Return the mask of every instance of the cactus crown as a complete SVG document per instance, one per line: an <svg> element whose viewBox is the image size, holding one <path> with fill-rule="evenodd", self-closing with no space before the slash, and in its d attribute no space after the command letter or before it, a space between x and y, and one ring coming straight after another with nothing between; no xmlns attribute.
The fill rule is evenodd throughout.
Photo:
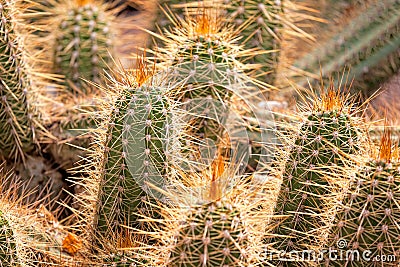
<svg viewBox="0 0 400 267"><path fill-rule="evenodd" d="M330 79L329 84L325 90L323 82L322 80L321 90L319 95L315 92L311 92L311 96L308 98L311 100L307 105L306 110L313 112L326 112L349 113L353 113L352 109L354 106L354 100L347 90L346 85L344 85L345 89L337 89L333 79ZM337 87L340 88L341 86Z"/></svg>

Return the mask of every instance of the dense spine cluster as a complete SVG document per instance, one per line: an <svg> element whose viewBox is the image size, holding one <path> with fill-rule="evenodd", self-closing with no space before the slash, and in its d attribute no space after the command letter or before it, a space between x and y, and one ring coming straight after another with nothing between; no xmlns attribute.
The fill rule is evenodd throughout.
<svg viewBox="0 0 400 267"><path fill-rule="evenodd" d="M22 35L18 33L17 10L16 1L2 0L0 4L1 21L0 28L0 62L1 66L0 83L0 138L1 156L16 160L20 160L24 158L26 153L31 152L36 149L36 114L32 105L32 94L34 91L34 84L31 78L30 67L27 61L28 58L24 49L24 39Z"/></svg>
<svg viewBox="0 0 400 267"><path fill-rule="evenodd" d="M18 263L17 262L17 261L15 253L16 248L16 244L15 243L12 228L11 230L7 220L4 216L2 211L0 211L0 262L1 262L3 266L12 266Z"/></svg>
<svg viewBox="0 0 400 267"><path fill-rule="evenodd" d="M34 204L29 206L23 205L24 199L17 196L18 185L13 174L3 170L4 165L0 164L0 190L1 194L0 201L0 266L22 266L26 267L41 266L45 267L53 265L64 266L70 265L62 265L71 259L68 254L61 252L61 249L68 234L52 215L48 217L50 213L45 207ZM11 181L13 182L10 189L5 189L5 185Z"/></svg>
<svg viewBox="0 0 400 267"><path fill-rule="evenodd" d="M65 75L65 84L74 95L86 95L90 90L90 85L83 80L99 83L101 80L102 69L106 67L107 63L111 63L110 54L113 55L113 34L112 29L113 15L109 13L101 3L96 1L79 1L75 0L69 5L62 3L53 9L60 9L63 15L58 17L59 26L55 33L54 56L54 70L60 74Z"/></svg>

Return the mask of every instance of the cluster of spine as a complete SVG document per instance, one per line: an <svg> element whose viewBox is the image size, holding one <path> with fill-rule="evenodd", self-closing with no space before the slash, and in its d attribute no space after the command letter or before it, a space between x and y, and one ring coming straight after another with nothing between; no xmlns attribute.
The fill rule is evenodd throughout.
<svg viewBox="0 0 400 267"><path fill-rule="evenodd" d="M17 161L25 158L26 154L36 150L36 131L37 115L32 104L32 94L34 91L34 85L30 71L31 71L28 61L28 57L24 48L24 36L18 33L17 10L16 1L1 0L0 5L1 20L0 29L0 62L1 66L0 85L0 138L1 156Z"/></svg>
<svg viewBox="0 0 400 267"><path fill-rule="evenodd" d="M101 1L83 1L75 0L70 3L57 3L52 9L59 11L56 22L58 26L54 33L55 37L54 52L54 71L65 76L65 84L70 92L76 95L86 95L91 91L89 82L100 83L101 79L102 71L107 65L111 63L111 55L113 54L114 44L113 38L115 33L112 28L114 16Z"/></svg>
<svg viewBox="0 0 400 267"><path fill-rule="evenodd" d="M28 207L18 206L13 203L9 203L5 201L1 201L0 206L0 260L1 266L22 266L26 267L41 266L45 267L50 266L71 266L72 259L69 248L63 246L67 238L68 233L60 227L54 225L48 226L44 219L39 217L40 213L36 214ZM55 220L53 223L57 223Z"/></svg>
<svg viewBox="0 0 400 267"><path fill-rule="evenodd" d="M356 120L344 102L345 98L339 93L330 88L327 92L322 94L322 99L316 101L316 108L306 114L288 154L283 174L283 178L274 213L278 218L275 222L277 226L273 233L272 237L268 242L272 244L273 248L282 251L289 252L293 250L300 251L314 248L321 248L330 223L329 221L335 208L335 200L346 185L349 173L345 170L353 164L348 157L353 157L361 149L360 140L360 131ZM276 263L286 267L290 263L277 260Z"/></svg>
<svg viewBox="0 0 400 267"><path fill-rule="evenodd" d="M321 266L361 266L365 267L372 266L396 266L400 263L400 227L398 223L400 219L399 215L400 211L397 203L400 196L400 165L398 161L398 155L395 155L392 145L389 131L385 131L381 141L380 152L378 157L367 162L366 166L360 168L355 179L352 183L347 194L343 200L342 204L335 217L334 226L329 239L329 245L330 249L340 252L352 250L352 254L344 253L340 253L345 255L336 261L327 258L325 262L322 262Z"/></svg>
<svg viewBox="0 0 400 267"><path fill-rule="evenodd" d="M3 265L7 266L11 266L16 265L16 257L15 253L16 247L13 235L13 232L9 225L8 220L3 216L3 212L1 210L0 213L0 228L1 226L0 235L0 246L1 248L0 259Z"/></svg>
<svg viewBox="0 0 400 267"><path fill-rule="evenodd" d="M376 145L380 145L380 140L383 135L385 131L385 129L389 128L391 133L391 139L393 143L398 143L399 145L400 130L398 126L389 127L389 126L374 126L369 128L369 136L372 142Z"/></svg>
<svg viewBox="0 0 400 267"><path fill-rule="evenodd" d="M399 32L400 15L399 11L400 3L396 0L386 0L388 1L370 3L367 8L356 17L350 21L348 26L343 29L324 44L294 63L296 67L307 71L317 77L321 69L323 77L328 77L333 73L340 71L346 66L350 68L349 74L349 78L354 79L353 88L371 92L377 89L380 84L385 81L397 72L399 68L399 56L400 51L398 47L400 43ZM307 83L304 79L299 82L303 85Z"/></svg>

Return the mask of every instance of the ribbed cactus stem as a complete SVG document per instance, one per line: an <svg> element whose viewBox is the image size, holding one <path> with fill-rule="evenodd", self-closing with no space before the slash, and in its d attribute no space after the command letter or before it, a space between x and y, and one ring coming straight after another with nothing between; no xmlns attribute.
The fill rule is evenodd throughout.
<svg viewBox="0 0 400 267"><path fill-rule="evenodd" d="M277 227L273 232L274 236L270 241L275 249L289 252L293 250L299 251L317 248L322 245L330 220L330 213L335 207L334 195L341 191L349 178L346 170L352 163L350 157L355 155L361 148L360 141L361 136L355 119L346 106L345 100L340 93L336 92L331 88L327 93L323 93L318 107L309 113L304 119L289 153L283 175L283 179L274 214L282 217L276 221ZM283 266L290 266L289 262L279 262Z"/></svg>
<svg viewBox="0 0 400 267"><path fill-rule="evenodd" d="M117 89L119 89L119 95L113 106L107 127L106 140L104 147L104 164L101 176L96 230L100 237L100 242L104 242L104 238L112 236L106 243L112 243L113 247L129 246L132 235L123 225L146 231L149 226L139 219L158 216L151 205L155 200L148 183L162 187L163 176L166 168L164 146L166 142L166 133L169 129L167 117L167 101L163 94L163 89L149 82L136 87L126 84L120 84Z"/></svg>
<svg viewBox="0 0 400 267"><path fill-rule="evenodd" d="M252 49L257 48L264 51L254 56L248 63L262 64L259 75L269 84L274 84L280 53L280 45L282 41L283 28L287 21L285 21L284 6L285 1L275 0L250 1L240 0L227 0L223 1L226 5L227 16L239 27L245 24L241 33L246 49Z"/></svg>
<svg viewBox="0 0 400 267"><path fill-rule="evenodd" d="M336 260L326 258L326 261L321 263L321 266L358 266L362 267L383 266L398 266L400 262L400 227L398 223L400 220L400 208L397 201L400 197L400 165L398 160L397 149L393 150L389 131L386 130L382 137L379 154L375 159L369 160L365 166L359 169L356 178L352 183L347 195L342 202L343 204L338 211L335 218L333 231L330 235L329 248L339 250L353 250L354 258L346 257Z"/></svg>
<svg viewBox="0 0 400 267"><path fill-rule="evenodd" d="M100 1L92 1L82 2L74 0L70 5L58 4L59 6L53 7L54 10L60 9L60 13L57 22L59 23L57 31L55 31L54 58L54 68L57 73L65 75L66 79L65 84L74 95L84 95L91 91L90 86L85 80L97 83L101 82L101 77L102 69L106 67L106 64L111 62L111 56L114 51L112 25L114 17L105 8Z"/></svg>
<svg viewBox="0 0 400 267"><path fill-rule="evenodd" d="M0 5L1 20L0 29L0 62L1 66L0 83L0 145L1 149L0 154L4 157L19 160L25 157L25 153L32 152L35 148L35 137L36 139L35 123L36 115L33 109L31 101L31 94L34 89L34 84L31 79L30 71L30 67L27 62L28 58L24 49L24 37L18 33L16 18L17 12L16 1L8 0L1 0Z"/></svg>
<svg viewBox="0 0 400 267"><path fill-rule="evenodd" d="M165 63L170 66L172 81L180 81L175 88L171 87L170 94L180 105L181 109L186 111L182 118L186 123L183 147L196 153L188 153L184 156L197 158L188 158L192 162L213 159L212 149L224 143L227 135L227 121L232 104L233 95L244 97L249 93L252 80L243 73L244 66L236 59L241 52L240 48L236 43L236 35L232 26L226 25L216 10L206 9L200 12L199 7L196 13L179 22L182 28L174 30L163 38L165 45L165 49L160 49L160 56ZM200 160L197 155L205 151ZM211 157L204 159L206 154Z"/></svg>

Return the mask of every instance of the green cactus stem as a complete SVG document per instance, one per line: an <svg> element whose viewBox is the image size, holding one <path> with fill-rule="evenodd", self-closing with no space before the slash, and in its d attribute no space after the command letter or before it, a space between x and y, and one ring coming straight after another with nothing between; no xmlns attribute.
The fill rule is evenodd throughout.
<svg viewBox="0 0 400 267"><path fill-rule="evenodd" d="M139 69L137 76L126 73L122 75L122 82L115 81L115 88L118 93L107 117L105 140L99 140L100 150L94 157L100 157L98 176L100 176L94 228L99 243L112 250L122 247L130 246L132 242L145 242L139 240L146 237L140 234L132 235L133 230L129 231L123 226L128 226L132 229L145 231L152 227L141 220L148 217L152 218L159 216L152 206L157 201L149 188L147 182L153 183L157 186L163 186L156 183L162 181L166 169L165 160L166 155L164 151L165 137L169 127L167 117L168 103L164 95L163 87L157 85L156 80L144 81L153 74L146 73ZM140 73L145 74L142 78ZM132 84L134 80L138 82Z"/></svg>
<svg viewBox="0 0 400 267"><path fill-rule="evenodd" d="M349 179L346 169L354 164L350 158L356 154L362 147L360 143L361 137L360 131L357 125L357 120L346 105L346 99L340 92L336 92L332 85L328 91L322 93L321 100L315 100L313 109L306 115L295 140L291 147L283 174L283 180L275 209L274 214L282 217L274 222L277 226L273 233L273 237L269 241L275 249L287 252L294 250L298 251L307 250L322 245L330 218L330 213L335 207L334 195L341 192ZM276 260L276 264L280 266L290 266L290 262Z"/></svg>
<svg viewBox="0 0 400 267"><path fill-rule="evenodd" d="M343 200L341 206L336 215L334 223L334 227L330 237L329 248L337 251L350 250L354 251L353 258L348 255L335 261L328 258L320 266L361 266L365 267L380 266L397 266L400 262L400 227L398 223L400 220L400 209L397 202L400 197L400 165L397 157L394 152L391 141L390 131L386 129L383 135L380 147L379 156L367 162L366 166L361 167L346 196Z"/></svg>
<svg viewBox="0 0 400 267"><path fill-rule="evenodd" d="M283 26L287 23L285 20L285 1L268 0L258 1L230 0L225 0L226 6L227 16L239 27L245 24L241 32L246 49L252 49L257 48L264 51L255 55L248 63L254 63L262 65L258 75L263 75L262 80L269 84L274 84L280 53L280 45L282 41Z"/></svg>
<svg viewBox="0 0 400 267"><path fill-rule="evenodd" d="M37 115L32 104L32 93L36 89L31 77L31 70L28 61L28 57L24 48L24 36L18 33L18 25L16 19L18 11L16 1L1 0L0 5L1 20L0 29L0 62L1 66L0 85L0 155L15 161L23 160L26 154L32 152L37 149L36 141L37 129Z"/></svg>
<svg viewBox="0 0 400 267"><path fill-rule="evenodd" d="M55 37L54 52L54 69L56 73L61 74L65 76L65 84L70 92L76 95L85 95L93 89L91 85L83 80L100 84L102 70L112 63L111 57L114 53L115 46L113 28L114 14L107 10L107 6L100 1L88 1L74 0L67 3L61 2L51 8L57 11L55 16L58 27L54 32Z"/></svg>

